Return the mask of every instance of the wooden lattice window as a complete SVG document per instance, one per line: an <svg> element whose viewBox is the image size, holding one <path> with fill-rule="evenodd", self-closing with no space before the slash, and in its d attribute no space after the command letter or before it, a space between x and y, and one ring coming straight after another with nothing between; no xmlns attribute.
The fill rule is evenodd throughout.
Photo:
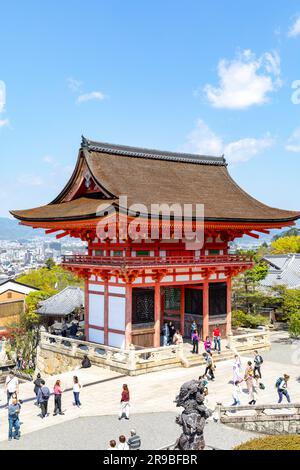
<svg viewBox="0 0 300 470"><path fill-rule="evenodd" d="M165 289L165 296L164 294L165 302L165 310L174 310L179 311L180 309L180 289L178 288L169 288L169 287Z"/></svg>

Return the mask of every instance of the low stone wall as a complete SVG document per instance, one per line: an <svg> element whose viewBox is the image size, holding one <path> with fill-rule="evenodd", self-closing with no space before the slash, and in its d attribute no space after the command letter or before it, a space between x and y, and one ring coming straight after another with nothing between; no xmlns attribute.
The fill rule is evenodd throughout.
<svg viewBox="0 0 300 470"><path fill-rule="evenodd" d="M259 350L267 350L271 348L270 333L269 328L265 327L266 328L260 330L256 330L252 332L248 332L238 335L228 335L227 340L227 348L237 352L243 352L252 351L256 349Z"/></svg>
<svg viewBox="0 0 300 470"><path fill-rule="evenodd" d="M219 418L221 423L243 430L270 435L283 434L300 434L300 404L280 404L276 405L243 406L237 407L224 407L219 404Z"/></svg>
<svg viewBox="0 0 300 470"><path fill-rule="evenodd" d="M184 348L184 344L157 348L145 348L124 350L94 343L52 335L41 331L41 337L39 347L37 353L37 369L44 374L51 375L79 368L84 355L88 356L92 364L96 365L116 371L125 375L138 375L163 369L178 367L188 367L196 364L200 365L206 363L202 355L192 355ZM236 352L241 350L266 349L269 344L268 333L260 331L249 334L243 336L243 341L239 342L241 337L235 337L233 349L227 347L220 355L216 355L215 362L232 358Z"/></svg>

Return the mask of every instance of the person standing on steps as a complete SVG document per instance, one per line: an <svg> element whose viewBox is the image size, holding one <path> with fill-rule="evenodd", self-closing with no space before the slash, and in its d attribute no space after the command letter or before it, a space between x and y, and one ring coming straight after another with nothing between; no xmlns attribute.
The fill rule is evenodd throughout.
<svg viewBox="0 0 300 470"><path fill-rule="evenodd" d="M169 327L169 336L168 345L172 345L173 341L173 338L176 332L175 326L174 325L172 321L170 321L168 325Z"/></svg>
<svg viewBox="0 0 300 470"><path fill-rule="evenodd" d="M79 396L80 396L80 392L82 387L77 376L74 376L73 379L73 390L74 402L74 406L81 407L81 404Z"/></svg>
<svg viewBox="0 0 300 470"><path fill-rule="evenodd" d="M261 355L259 354L257 350L255 350L254 353L254 376L258 376L259 379L262 379L261 368L261 367L263 363L263 359Z"/></svg>
<svg viewBox="0 0 300 470"><path fill-rule="evenodd" d="M214 349L216 352L217 350L219 355L221 352L221 335L219 327L219 325L215 325L217 326L213 329L213 333Z"/></svg>
<svg viewBox="0 0 300 470"><path fill-rule="evenodd" d="M250 401L249 400L249 405L255 405L256 401L254 398L254 385L253 380L254 376L254 372L251 361L248 361L247 366L245 372L244 379L246 383L249 395Z"/></svg>
<svg viewBox="0 0 300 470"><path fill-rule="evenodd" d="M288 390L288 381L290 378L290 376L286 374L285 373L282 379L282 377L277 380L276 385L278 393L279 399L278 401L279 405L282 401L284 395L285 396L289 404L291 401L287 388Z"/></svg>
<svg viewBox="0 0 300 470"><path fill-rule="evenodd" d="M169 326L167 321L165 321L163 326L162 329L163 342L163 346L168 346L170 337L170 333Z"/></svg>
<svg viewBox="0 0 300 470"><path fill-rule="evenodd" d="M57 414L64 415L64 414L62 411L61 404L62 406L62 395L63 391L61 387L61 381L59 380L57 380L55 384L53 389L54 395L54 411L53 416L56 416Z"/></svg>
<svg viewBox="0 0 300 470"><path fill-rule="evenodd" d="M124 384L121 396L120 409L119 415L119 419L120 421L125 413L125 419L129 420L130 410L130 397L129 390L127 384Z"/></svg>
<svg viewBox="0 0 300 470"><path fill-rule="evenodd" d="M199 343L200 339L197 330L195 330L192 335L192 341L193 347L192 354L198 354L199 350Z"/></svg>
<svg viewBox="0 0 300 470"><path fill-rule="evenodd" d="M42 419L48 416L48 403L50 396L50 392L49 388L45 385L45 381L41 378L41 385L39 388L37 396L37 401L40 406L41 410L41 417Z"/></svg>
<svg viewBox="0 0 300 470"><path fill-rule="evenodd" d="M204 348L207 353L210 353L211 352L212 344L209 336L207 336L204 342Z"/></svg>

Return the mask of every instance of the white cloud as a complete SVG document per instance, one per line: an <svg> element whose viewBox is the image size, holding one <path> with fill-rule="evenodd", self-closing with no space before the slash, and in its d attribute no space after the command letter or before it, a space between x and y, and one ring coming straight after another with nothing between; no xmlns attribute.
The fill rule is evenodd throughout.
<svg viewBox="0 0 300 470"><path fill-rule="evenodd" d="M187 136L186 142L180 150L186 152L195 153L205 155L210 155L219 156L225 153L225 157L228 162L233 163L245 162L272 146L275 140L268 134L261 138L246 138L226 143L223 139L212 131L203 120L199 119L194 130Z"/></svg>
<svg viewBox="0 0 300 470"><path fill-rule="evenodd" d="M17 181L20 185L25 186L40 186L44 184L44 182L42 178L38 175L30 174L21 174L17 179Z"/></svg>
<svg viewBox="0 0 300 470"><path fill-rule="evenodd" d="M7 119L3 119L1 120L0 118L0 128L3 127L5 127L9 125L9 120Z"/></svg>
<svg viewBox="0 0 300 470"><path fill-rule="evenodd" d="M298 17L290 28L288 32L288 37L290 37L294 38L300 35L300 16L298 16Z"/></svg>
<svg viewBox="0 0 300 470"><path fill-rule="evenodd" d="M280 58L277 52L268 52L257 58L255 54L248 49L239 54L238 57L230 61L224 59L220 60L218 66L219 86L215 87L209 83L203 88L207 98L211 105L217 108L240 109L245 109L251 106L263 104L268 101L270 93L276 91L281 85L280 72Z"/></svg>
<svg viewBox="0 0 300 470"><path fill-rule="evenodd" d="M79 91L83 82L75 79L73 78L68 78L67 80L67 84L70 90L73 92Z"/></svg>
<svg viewBox="0 0 300 470"><path fill-rule="evenodd" d="M300 152L300 127L297 127L289 138L285 147L287 151L291 152L296 153Z"/></svg>
<svg viewBox="0 0 300 470"><path fill-rule="evenodd" d="M79 95L77 99L77 103L81 103L93 100L97 100L101 101L105 99L106 99L106 97L102 92L98 91L94 91L92 92Z"/></svg>

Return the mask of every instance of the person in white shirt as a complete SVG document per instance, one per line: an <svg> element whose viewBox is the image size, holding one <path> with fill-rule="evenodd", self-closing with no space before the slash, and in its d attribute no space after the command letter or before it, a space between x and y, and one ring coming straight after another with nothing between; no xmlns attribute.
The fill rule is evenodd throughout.
<svg viewBox="0 0 300 470"><path fill-rule="evenodd" d="M234 402L231 406L239 406L241 405L240 398L241 390L240 386L240 382L239 381L235 381L232 395Z"/></svg>
<svg viewBox="0 0 300 470"><path fill-rule="evenodd" d="M5 384L5 388L7 395L7 408L9 405L10 399L13 394L16 393L18 394L19 392L19 383L18 379L13 371L10 371L8 376L7 376Z"/></svg>
<svg viewBox="0 0 300 470"><path fill-rule="evenodd" d="M73 390L74 402L74 406L80 407L81 405L80 398L79 400L80 391L82 387L77 376L74 376L73 379Z"/></svg>
<svg viewBox="0 0 300 470"><path fill-rule="evenodd" d="M118 450L129 450L129 447L127 443L126 438L124 435L122 435L119 437L119 441Z"/></svg>

